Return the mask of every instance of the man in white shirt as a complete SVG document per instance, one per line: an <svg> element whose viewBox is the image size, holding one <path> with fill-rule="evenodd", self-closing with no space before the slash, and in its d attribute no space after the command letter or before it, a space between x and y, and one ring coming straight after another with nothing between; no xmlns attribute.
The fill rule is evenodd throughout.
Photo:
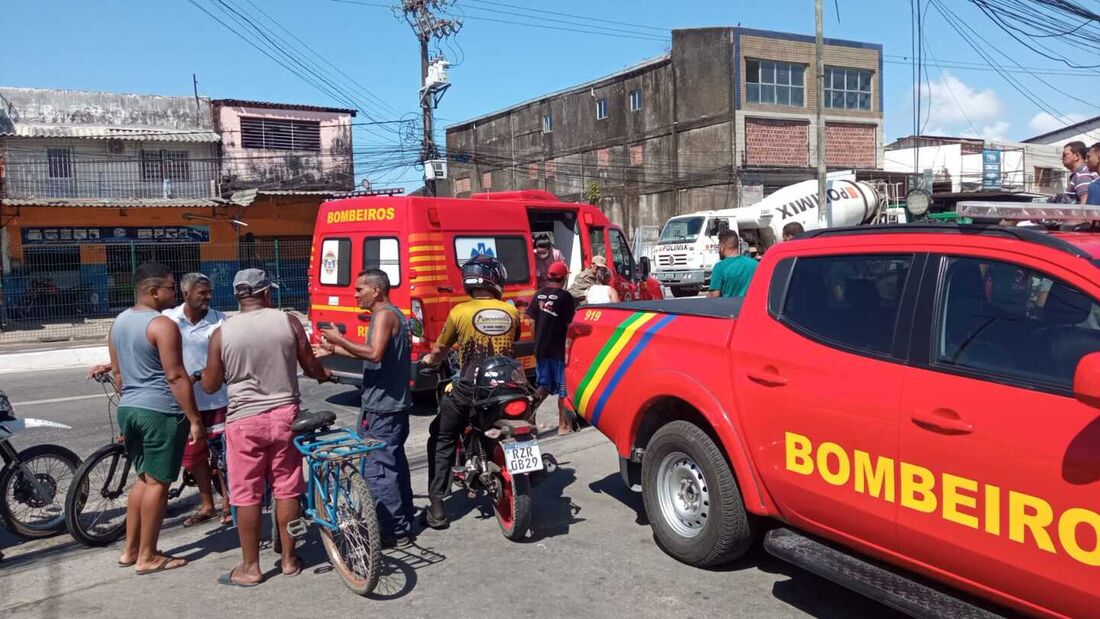
<svg viewBox="0 0 1100 619"><path fill-rule="evenodd" d="M184 366L189 375L199 372L206 366L210 339L212 335L227 318L225 314L210 308L212 290L210 278L200 273L188 273L180 280L184 303L180 306L165 310L163 314L173 320L181 330ZM208 394L196 383L194 392L197 406L206 428L208 440L186 446L182 465L194 476L201 498L201 504L197 511L188 517L183 524L186 528L217 517L217 512L213 499L212 474L209 465L209 441L221 435L224 431L228 395L225 385L215 394ZM222 524L231 524L225 480L219 479L222 498Z"/></svg>

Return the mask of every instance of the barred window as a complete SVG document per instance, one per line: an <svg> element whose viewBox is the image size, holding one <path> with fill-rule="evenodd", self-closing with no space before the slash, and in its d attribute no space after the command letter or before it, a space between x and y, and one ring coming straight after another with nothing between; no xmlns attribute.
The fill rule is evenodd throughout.
<svg viewBox="0 0 1100 619"><path fill-rule="evenodd" d="M871 110L871 88L872 72L868 70L849 69L832 67L826 67L825 72L825 91L824 106L836 109Z"/></svg>
<svg viewBox="0 0 1100 619"><path fill-rule="evenodd" d="M805 66L801 65L761 60L747 59L746 64L746 89L748 102L752 103L798 107L804 107L805 82L804 77Z"/></svg>
<svg viewBox="0 0 1100 619"><path fill-rule="evenodd" d="M149 181L159 181L166 179L177 181L190 181L190 169L189 152L168 150L150 151L142 150L141 155L142 179Z"/></svg>
<svg viewBox="0 0 1100 619"><path fill-rule="evenodd" d="M68 148L51 148L47 150L48 170L48 174L49 178L72 178L72 149Z"/></svg>
<svg viewBox="0 0 1100 619"><path fill-rule="evenodd" d="M244 148L284 150L320 150L320 122L296 120L240 117L241 143Z"/></svg>

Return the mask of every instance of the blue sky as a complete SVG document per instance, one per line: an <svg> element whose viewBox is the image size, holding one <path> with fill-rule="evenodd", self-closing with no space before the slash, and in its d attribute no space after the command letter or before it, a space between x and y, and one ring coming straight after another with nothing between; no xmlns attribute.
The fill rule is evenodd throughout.
<svg viewBox="0 0 1100 619"><path fill-rule="evenodd" d="M1 85L187 95L192 92L192 72L198 75L200 93L208 96L328 105L341 104L261 54L187 0L40 0L8 3L4 10L0 78ZM775 3L743 0L720 2L649 0L456 0L466 22L461 32L442 49L454 65L449 73L453 85L437 111L440 127L614 71L665 51L668 43L635 34L661 35L658 29L731 25L812 34L814 26L813 0L789 0L777 11ZM1008 39L967 1L952 0L948 3L972 31L985 39L1026 89L1039 95L1048 109L1042 111L993 71L972 69L983 61L934 10L926 21L926 41L936 62L963 66L927 69L925 133L975 135L1018 140L1097 113L1096 107L1054 92L1012 61L1090 101L1099 79L1057 74L1065 69ZM223 0L289 39L292 33L363 88L326 66L344 90L353 90L372 117L383 121L415 116L419 83L418 47L407 25L385 8L387 0L356 0L365 4L317 0ZM826 0L826 36L882 43L886 57L884 84L887 141L913 133L911 49L909 3L902 0ZM371 170L375 184L415 187L420 172L397 166L403 156L379 154L399 138L388 127L357 130L358 171ZM560 15L520 18L524 7L601 20L592 22ZM583 33L526 26L524 22L605 33ZM218 0L193 0L220 17ZM265 19L260 9L286 31Z"/></svg>

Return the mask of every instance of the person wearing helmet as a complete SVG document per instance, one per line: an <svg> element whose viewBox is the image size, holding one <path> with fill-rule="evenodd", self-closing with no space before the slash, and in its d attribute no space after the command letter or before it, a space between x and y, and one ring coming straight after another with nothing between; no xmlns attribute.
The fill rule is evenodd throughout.
<svg viewBox="0 0 1100 619"><path fill-rule="evenodd" d="M440 401L438 413L429 430L428 451L429 473L429 508L426 514L427 525L433 528L445 528L449 523L442 503L450 488L452 466L455 460L457 442L468 421L473 400L479 365L486 359L499 356L513 357L513 343L519 337L520 323L519 311L512 305L501 300L506 276L504 266L493 258L478 256L467 261L462 268L463 287L471 300L455 306L449 313L442 332L429 353L420 361L429 366L437 366L447 351L457 344L460 366L458 378Z"/></svg>

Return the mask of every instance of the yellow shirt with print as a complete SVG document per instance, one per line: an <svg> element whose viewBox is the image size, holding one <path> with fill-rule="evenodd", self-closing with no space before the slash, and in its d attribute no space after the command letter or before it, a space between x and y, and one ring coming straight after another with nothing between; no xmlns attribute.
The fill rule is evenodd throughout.
<svg viewBox="0 0 1100 619"><path fill-rule="evenodd" d="M457 344L461 370L460 377L463 381L472 381L475 369L484 359L494 356L513 356L513 344L519 336L520 326L520 313L513 305L497 299L474 299L455 306L450 312L437 342L446 350Z"/></svg>

